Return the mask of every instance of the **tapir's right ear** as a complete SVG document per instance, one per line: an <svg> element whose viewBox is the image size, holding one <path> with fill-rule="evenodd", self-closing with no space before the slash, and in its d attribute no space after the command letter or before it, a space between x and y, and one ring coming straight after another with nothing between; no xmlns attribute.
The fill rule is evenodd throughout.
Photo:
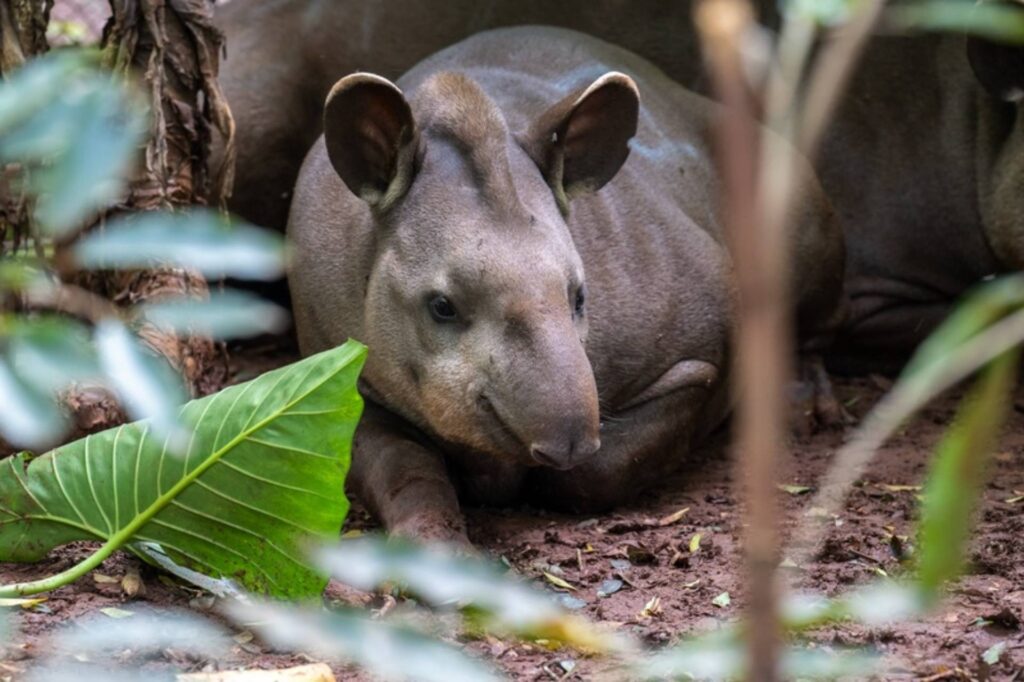
<svg viewBox="0 0 1024 682"><path fill-rule="evenodd" d="M327 152L334 169L352 192L379 210L385 210L407 191L412 179L417 136L412 111L401 90L387 79L368 73L356 73L342 79L336 83L327 97L324 116L324 132Z"/></svg>
<svg viewBox="0 0 1024 682"><path fill-rule="evenodd" d="M582 193L598 190L616 175L629 154L628 142L636 134L639 111L639 93L635 82L627 75L617 72L608 72L582 90L571 94L543 113L520 139L520 143L542 171L563 212L568 212L568 201Z"/></svg>

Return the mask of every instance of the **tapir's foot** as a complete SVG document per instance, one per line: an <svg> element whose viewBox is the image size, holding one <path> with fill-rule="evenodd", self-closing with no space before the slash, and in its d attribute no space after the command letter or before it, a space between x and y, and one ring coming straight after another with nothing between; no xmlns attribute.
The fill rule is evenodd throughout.
<svg viewBox="0 0 1024 682"><path fill-rule="evenodd" d="M799 377L791 388L792 414L793 430L801 435L807 435L823 429L841 429L854 423L854 419L837 398L821 357L817 355L802 356L799 365Z"/></svg>
<svg viewBox="0 0 1024 682"><path fill-rule="evenodd" d="M411 515L399 521L389 528L390 535L410 540L420 544L444 545L461 554L470 554L474 552L473 547L468 538L464 521L461 516L457 517L435 513L425 510L421 513Z"/></svg>

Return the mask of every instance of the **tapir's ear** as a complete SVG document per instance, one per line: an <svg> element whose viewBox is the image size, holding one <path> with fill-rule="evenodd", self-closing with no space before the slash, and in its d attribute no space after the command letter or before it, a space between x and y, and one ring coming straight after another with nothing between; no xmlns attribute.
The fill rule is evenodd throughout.
<svg viewBox="0 0 1024 682"><path fill-rule="evenodd" d="M400 89L387 79L368 73L356 73L343 78L335 84L327 97L324 116L324 130L327 153L334 169L352 192L379 210L384 210L407 191L413 175L417 134L411 109Z"/></svg>
<svg viewBox="0 0 1024 682"><path fill-rule="evenodd" d="M541 116L521 138L520 143L542 170L563 211L567 211L568 201L582 193L596 191L613 178L627 158L629 151L628 142L636 134L639 109L639 92L633 80L622 73L608 72L582 91L574 93L553 106Z"/></svg>
<svg viewBox="0 0 1024 682"><path fill-rule="evenodd" d="M996 42L982 38L970 37L967 44L968 57L974 73L983 86L994 96L1007 101L1024 101L1024 46Z"/></svg>

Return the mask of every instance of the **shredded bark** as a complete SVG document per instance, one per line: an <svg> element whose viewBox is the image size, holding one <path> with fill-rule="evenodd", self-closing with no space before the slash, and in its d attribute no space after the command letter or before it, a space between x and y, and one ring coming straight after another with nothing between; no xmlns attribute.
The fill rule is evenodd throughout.
<svg viewBox="0 0 1024 682"><path fill-rule="evenodd" d="M0 77L5 77L23 65L26 59L45 53L49 48L45 34L54 0L0 0ZM9 252L15 252L23 245L29 244L31 232L31 203L21 188L21 179L25 171L19 164L0 165L0 258Z"/></svg>
<svg viewBox="0 0 1024 682"><path fill-rule="evenodd" d="M216 127L229 142L224 168L217 172L216 190L229 189L233 174L234 123L216 79L224 36L213 26L213 3L209 0L110 0L112 15L104 29L102 43L105 62L114 72L128 78L143 77L147 88L151 114L151 134L145 148L140 167L122 208L135 211L168 210L205 203L214 187L207 169L212 127ZM148 324L138 331L143 340L180 372L192 396L205 395L222 387L227 378L227 359L223 346L205 338L193 335L182 338ZM122 305L182 296L200 299L208 297L208 285L199 274L168 266L157 270L105 273L87 279L89 287L102 290L112 300Z"/></svg>

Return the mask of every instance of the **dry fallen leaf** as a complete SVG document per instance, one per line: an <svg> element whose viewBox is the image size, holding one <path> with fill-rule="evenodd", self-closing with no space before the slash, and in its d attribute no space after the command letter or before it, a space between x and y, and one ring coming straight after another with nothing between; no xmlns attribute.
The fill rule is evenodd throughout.
<svg viewBox="0 0 1024 682"><path fill-rule="evenodd" d="M145 594L145 586L137 570L129 570L121 581L121 586L122 590L127 596L132 597Z"/></svg>
<svg viewBox="0 0 1024 682"><path fill-rule="evenodd" d="M133 612L113 607L101 608L99 611L110 618L119 619L131 617L135 615Z"/></svg>
<svg viewBox="0 0 1024 682"><path fill-rule="evenodd" d="M692 554L699 552L702 535L701 533L695 533L691 538L689 542L689 552Z"/></svg>
<svg viewBox="0 0 1024 682"><path fill-rule="evenodd" d="M690 508L689 507L685 507L658 520L658 526L661 527L667 526L675 523L679 521L689 512Z"/></svg>
<svg viewBox="0 0 1024 682"><path fill-rule="evenodd" d="M177 682L335 682L335 678L329 666L323 663L316 663L284 669L274 670L243 670L216 672L180 674L176 678Z"/></svg>
<svg viewBox="0 0 1024 682"><path fill-rule="evenodd" d="M641 618L648 618L660 615L662 612L661 601L659 596L654 596L646 603L642 610L637 616Z"/></svg>
<svg viewBox="0 0 1024 682"><path fill-rule="evenodd" d="M712 600L712 604L718 607L723 608L728 607L731 603L731 595L727 592L722 592Z"/></svg>
<svg viewBox="0 0 1024 682"><path fill-rule="evenodd" d="M12 607L17 606L23 609L30 609L43 602L47 601L48 597L37 597L35 598L0 598L0 608L5 607Z"/></svg>
<svg viewBox="0 0 1024 682"><path fill-rule="evenodd" d="M791 484L777 484L779 489L791 495L801 495L811 491L812 487L808 486Z"/></svg>
<svg viewBox="0 0 1024 682"><path fill-rule="evenodd" d="M917 492L922 490L922 486L920 485L887 484L879 484L879 487L890 492Z"/></svg>
<svg viewBox="0 0 1024 682"><path fill-rule="evenodd" d="M547 571L543 571L542 573L546 580L553 585L560 588L574 591L578 589L565 580Z"/></svg>
<svg viewBox="0 0 1024 682"><path fill-rule="evenodd" d="M92 576L93 580L98 584L115 584L120 582L120 578L99 573L93 573Z"/></svg>

